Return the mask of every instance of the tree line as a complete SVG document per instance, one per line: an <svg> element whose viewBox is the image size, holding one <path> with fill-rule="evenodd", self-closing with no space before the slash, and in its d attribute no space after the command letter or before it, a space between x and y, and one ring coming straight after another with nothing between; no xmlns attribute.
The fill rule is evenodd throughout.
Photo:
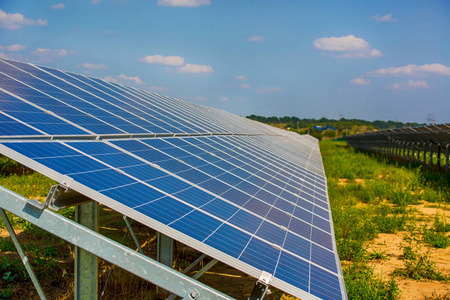
<svg viewBox="0 0 450 300"><path fill-rule="evenodd" d="M299 118L294 116L290 117L289 116L281 117L272 116L270 117L260 116L252 114L246 117L250 119L288 130L295 131L302 134L308 133L319 138L326 137L331 138L368 131L381 130L400 128L425 126L425 123L408 122L406 123L395 121L381 121L383 120L370 121L359 119L350 119L342 118L338 120L334 119L329 119L324 117L320 119L308 118ZM337 131L329 130L324 131L315 129L314 126L325 126L327 125L334 127Z"/></svg>

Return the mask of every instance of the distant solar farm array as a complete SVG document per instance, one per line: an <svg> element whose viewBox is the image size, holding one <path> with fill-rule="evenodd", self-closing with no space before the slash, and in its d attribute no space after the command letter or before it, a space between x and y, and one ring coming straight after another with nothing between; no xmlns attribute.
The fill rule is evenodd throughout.
<svg viewBox="0 0 450 300"><path fill-rule="evenodd" d="M450 124L444 124L440 125L396 129L368 132L344 137L352 147L368 151L386 154L386 155L403 159L408 161L420 163L437 168L448 172L449 168L450 128Z"/></svg>
<svg viewBox="0 0 450 300"><path fill-rule="evenodd" d="M203 253L227 264L288 293L303 299L347 299L335 241L326 183L318 141L310 136L301 136L215 109L82 75L10 60L0 59L0 153L57 181L62 185L152 228Z"/></svg>

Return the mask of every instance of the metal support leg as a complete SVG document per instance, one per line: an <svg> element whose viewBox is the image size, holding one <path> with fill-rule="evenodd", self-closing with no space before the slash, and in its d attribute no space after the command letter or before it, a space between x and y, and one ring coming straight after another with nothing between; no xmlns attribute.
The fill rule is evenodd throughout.
<svg viewBox="0 0 450 300"><path fill-rule="evenodd" d="M171 268L173 267L173 239L165 235L158 232L157 239L157 261ZM156 293L158 294L162 292L157 286Z"/></svg>
<svg viewBox="0 0 450 300"><path fill-rule="evenodd" d="M123 215L123 218L125 223L127 227L127 229L131 236L137 247L139 252L142 254L144 254L139 242L137 239L136 235L135 235L133 230L131 226L131 223L125 215Z"/></svg>
<svg viewBox="0 0 450 300"><path fill-rule="evenodd" d="M164 235L160 233L158 233L157 244L157 261L162 263L167 266L172 267L173 261L173 239Z"/></svg>
<svg viewBox="0 0 450 300"><path fill-rule="evenodd" d="M98 260L97 256L85 250L75 246L75 299L98 299ZM98 206L98 202L91 202L89 203L80 205L76 207L75 221L84 226L98 233L98 217L99 211Z"/></svg>
<svg viewBox="0 0 450 300"><path fill-rule="evenodd" d="M446 146L446 170L448 173L449 169L449 149L450 145L448 143Z"/></svg>
<svg viewBox="0 0 450 300"><path fill-rule="evenodd" d="M259 281L257 281L253 289L251 294L248 299L249 300L262 300L266 292L267 292L268 286L264 284Z"/></svg>
<svg viewBox="0 0 450 300"><path fill-rule="evenodd" d="M423 163L425 166L427 161L427 157L426 153L427 153L426 149L426 145L424 142L423 147Z"/></svg>
<svg viewBox="0 0 450 300"><path fill-rule="evenodd" d="M252 292L249 298L247 299L252 300L262 300L265 294L268 289L272 276L271 274L263 271L260 277L256 283Z"/></svg>
<svg viewBox="0 0 450 300"><path fill-rule="evenodd" d="M439 143L437 146L437 169L440 170L441 164L441 146Z"/></svg>
<svg viewBox="0 0 450 300"><path fill-rule="evenodd" d="M434 144L430 143L430 154L429 165L432 166L433 166L433 145Z"/></svg>
<svg viewBox="0 0 450 300"><path fill-rule="evenodd" d="M22 248L13 229L5 212L1 207L0 209L0 214L13 242L25 267L40 298L41 299L46 299L46 297L34 272L29 261Z"/></svg>

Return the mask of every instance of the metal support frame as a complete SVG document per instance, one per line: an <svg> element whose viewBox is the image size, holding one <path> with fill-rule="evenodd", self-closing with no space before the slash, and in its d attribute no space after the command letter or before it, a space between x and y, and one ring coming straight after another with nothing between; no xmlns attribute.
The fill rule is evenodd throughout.
<svg viewBox="0 0 450 300"><path fill-rule="evenodd" d="M191 277L194 279L198 279L199 278L215 265L218 261L215 259L214 259L211 261L205 266L195 274ZM175 294L171 294L166 300L172 300L176 298L176 296ZM185 270L187 269L193 265L192 263L191 265L186 268L182 273L188 272ZM200 259L199 257L196 261Z"/></svg>
<svg viewBox="0 0 450 300"><path fill-rule="evenodd" d="M158 231L157 238L157 261L171 268L173 267L173 239L159 232ZM157 287L156 289L156 293L159 294L165 292L163 291Z"/></svg>
<svg viewBox="0 0 450 300"><path fill-rule="evenodd" d="M445 146L445 169L448 173L448 168L450 164L449 165L448 158L448 151L449 153L448 149L450 146L450 144L447 144L447 146Z"/></svg>
<svg viewBox="0 0 450 300"><path fill-rule="evenodd" d="M53 185L50 189L43 207L44 208L50 207L51 209L58 210L73 206L78 205L92 201L91 199L63 185L59 184L60 185Z"/></svg>
<svg viewBox="0 0 450 300"><path fill-rule="evenodd" d="M441 165L441 145L439 144L437 144L437 166L438 170L440 169Z"/></svg>
<svg viewBox="0 0 450 300"><path fill-rule="evenodd" d="M138 250L141 254L144 254L140 244L131 226L131 222L129 220L127 216L123 215L123 218L125 223L127 227L127 230L130 234Z"/></svg>
<svg viewBox="0 0 450 300"><path fill-rule="evenodd" d="M430 142L430 149L429 166L432 166L433 164L433 143Z"/></svg>
<svg viewBox="0 0 450 300"><path fill-rule="evenodd" d="M157 241L157 261L163 263L163 264L172 268L173 262L173 239L170 238L165 235L158 232Z"/></svg>
<svg viewBox="0 0 450 300"><path fill-rule="evenodd" d="M75 299L98 299L98 257L95 255L77 246L75 248ZM79 205L75 209L75 221L84 226L98 233L99 208L97 202L92 201L86 204Z"/></svg>
<svg viewBox="0 0 450 300"><path fill-rule="evenodd" d="M232 298L202 283L137 252L77 223L50 210L46 209L42 210L41 203L37 204L32 200L27 199L1 186L0 187L0 208L6 209L13 214L81 248L105 260L115 264L131 273L148 281L185 299L232 299Z"/></svg>
<svg viewBox="0 0 450 300"><path fill-rule="evenodd" d="M0 208L0 215L4 222L5 226L8 231L13 242L22 261L29 275L32 282L35 287L38 294L40 298L44 300L47 299L37 278L32 268L27 256L25 256L25 254L22 248L7 216L4 210L5 209Z"/></svg>
<svg viewBox="0 0 450 300"><path fill-rule="evenodd" d="M426 153L427 155L426 147L426 143L423 143L423 164L427 165L426 164L427 157Z"/></svg>
<svg viewBox="0 0 450 300"><path fill-rule="evenodd" d="M262 300L264 296L268 289L270 281L272 277L271 273L263 272L258 280L255 285L250 296L249 296L248 300Z"/></svg>

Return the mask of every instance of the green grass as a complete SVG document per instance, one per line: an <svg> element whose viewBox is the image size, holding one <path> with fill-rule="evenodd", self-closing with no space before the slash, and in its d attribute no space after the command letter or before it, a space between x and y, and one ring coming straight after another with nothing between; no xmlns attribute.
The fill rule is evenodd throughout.
<svg viewBox="0 0 450 300"><path fill-rule="evenodd" d="M400 291L393 275L389 280L384 280L378 276L375 275L373 270L366 262L358 262L343 270L344 274L344 279L349 299L380 299L387 300L398 299Z"/></svg>
<svg viewBox="0 0 450 300"><path fill-rule="evenodd" d="M343 142L321 141L320 144L324 166L328 182L328 189L333 218L337 247L341 261L349 261L350 265L343 269L349 299L398 299L399 290L394 277L384 280L374 274L373 267L367 262L387 258L386 253L380 250L368 250L368 245L381 233L394 233L411 230L410 224L416 224L419 220L415 209L410 206L420 204L423 200L435 203L450 203L449 190L450 177L424 168L420 166L392 161L383 156L356 151ZM420 251L424 242L435 247L444 247L448 238L445 234L450 228L445 219L437 216L432 226L421 232L409 244L405 242L403 246L405 268L397 269L393 275L416 279L447 280L447 276L438 271L435 264L429 258L429 253Z"/></svg>

